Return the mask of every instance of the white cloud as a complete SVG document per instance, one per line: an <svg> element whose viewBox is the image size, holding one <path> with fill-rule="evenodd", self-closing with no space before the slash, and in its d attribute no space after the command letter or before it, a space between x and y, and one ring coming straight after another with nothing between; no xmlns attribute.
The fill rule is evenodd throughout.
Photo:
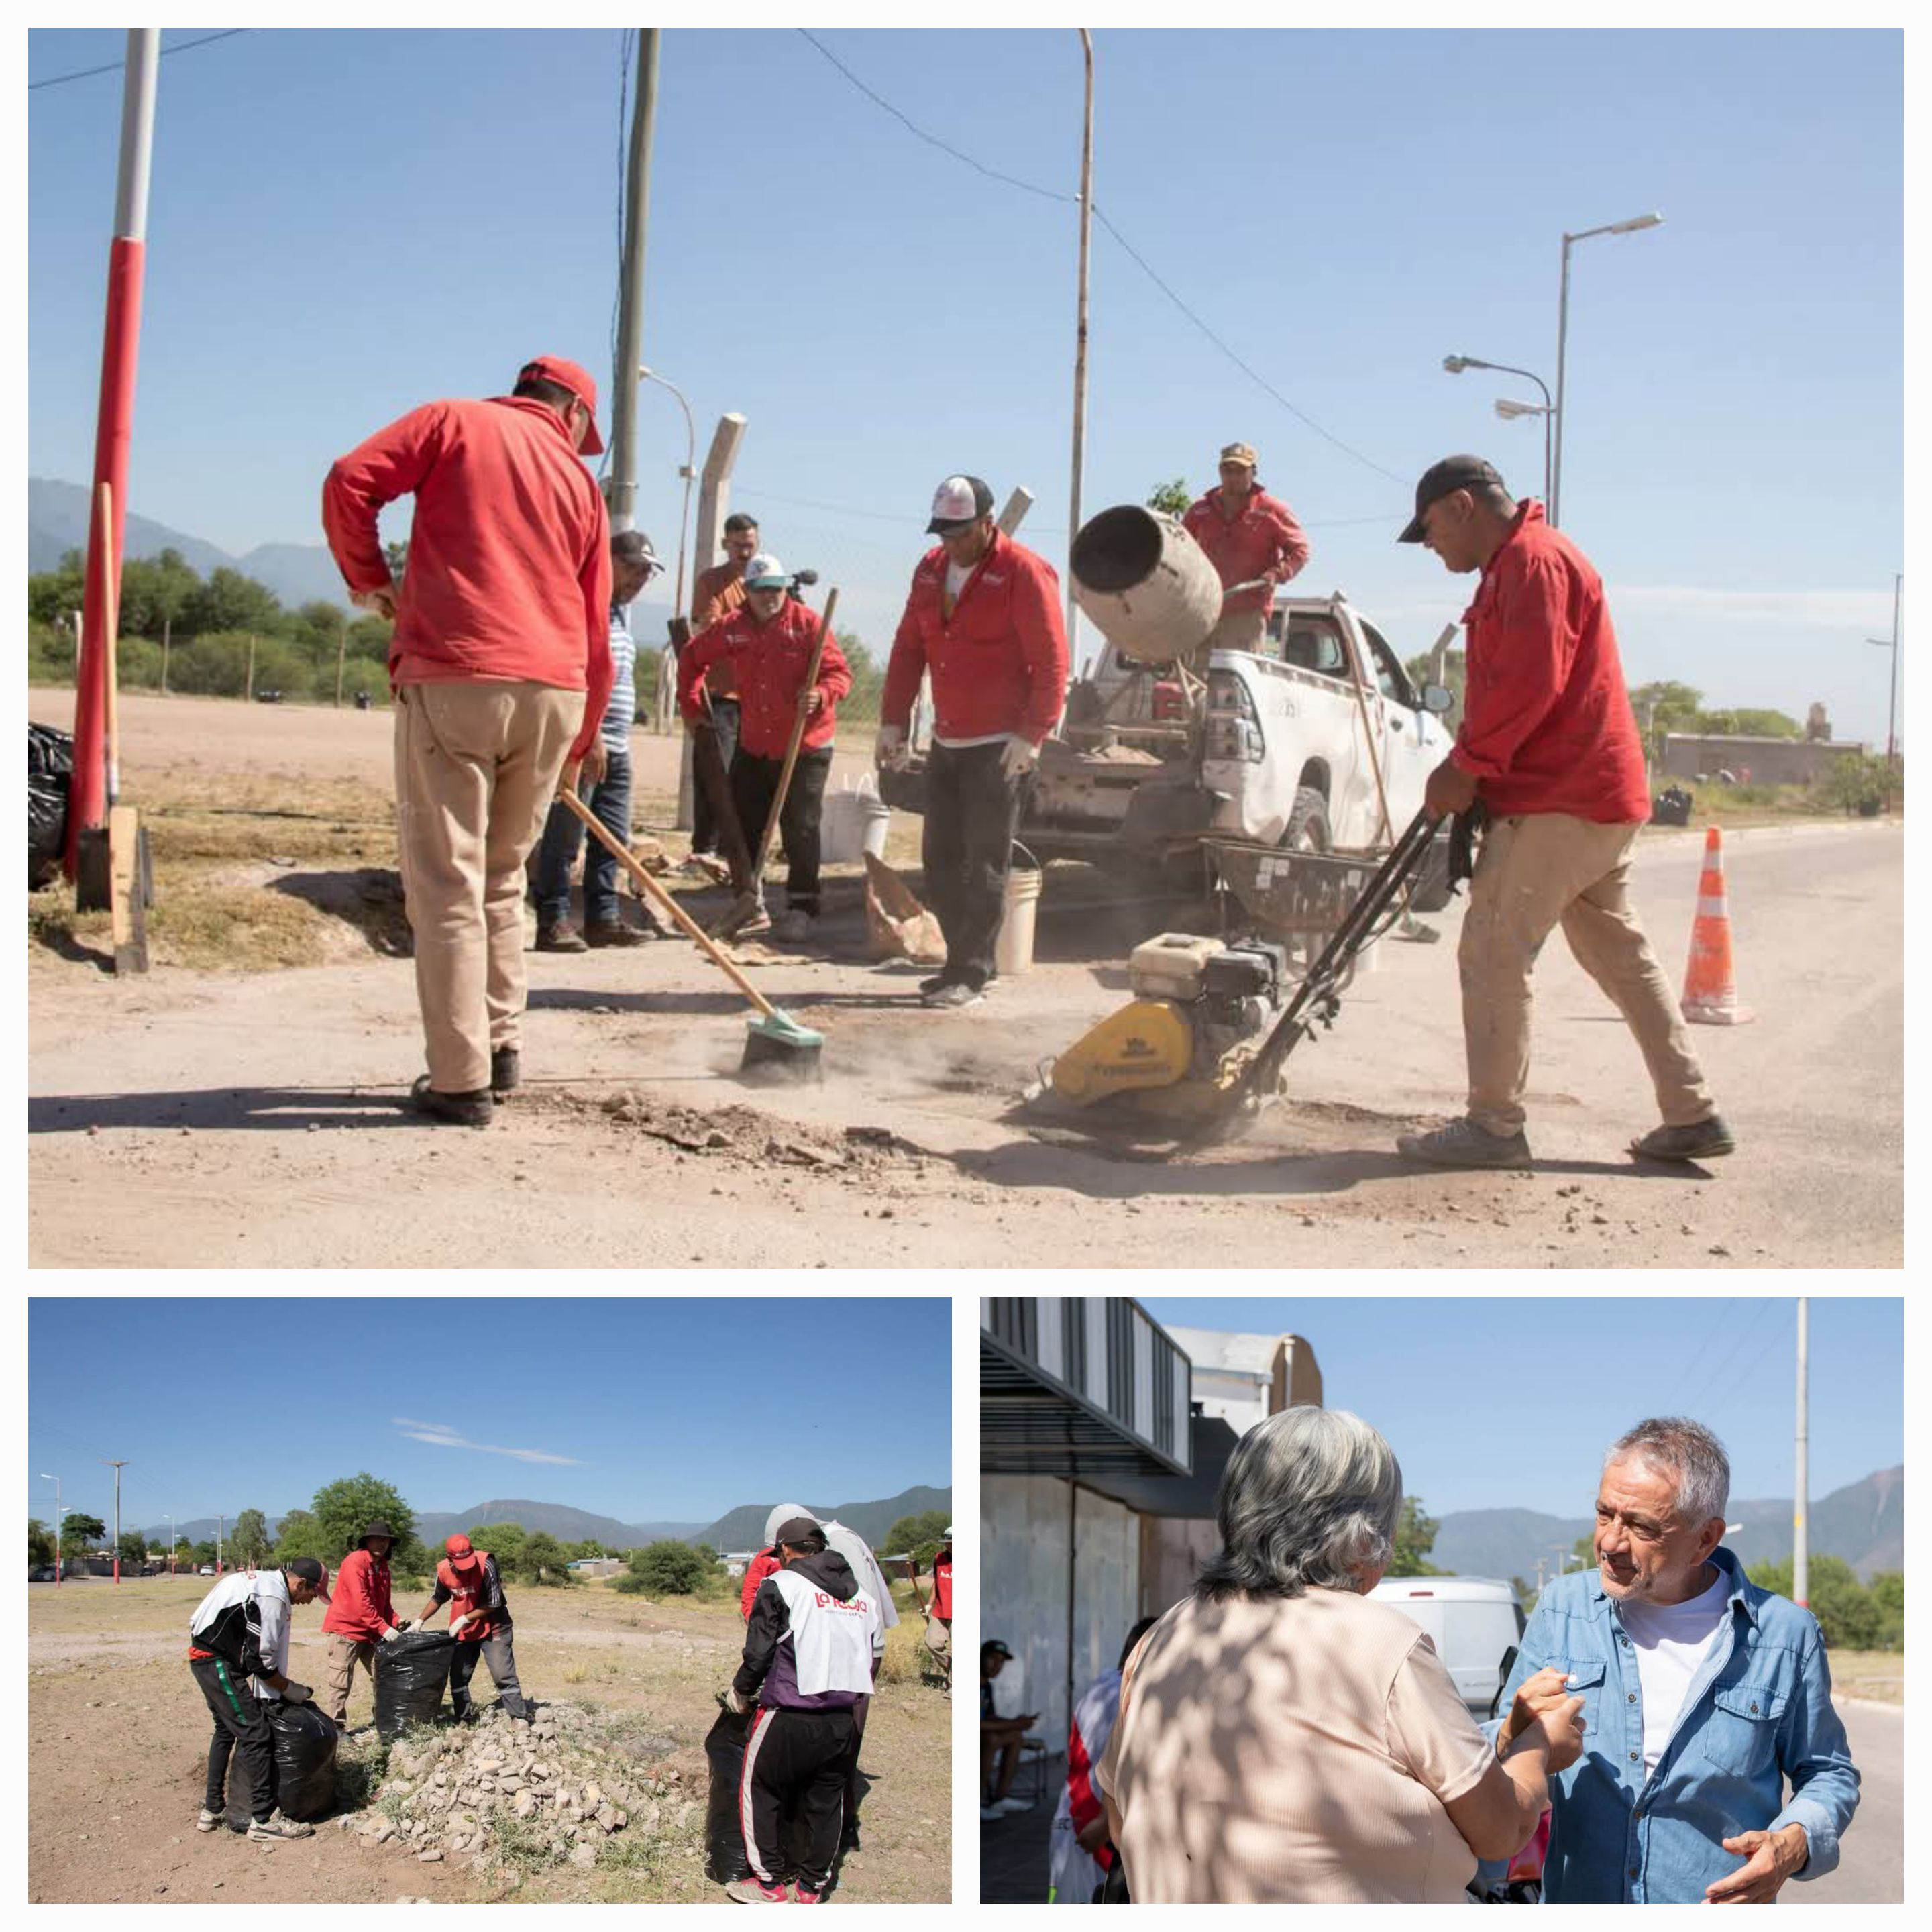
<svg viewBox="0 0 1932 1932"><path fill-rule="evenodd" d="M549 1465L581 1466L580 1459L535 1450L486 1444L470 1441L450 1426L406 1418L392 1418L392 1423L407 1437L430 1444L502 1456L523 1461Z"/></svg>

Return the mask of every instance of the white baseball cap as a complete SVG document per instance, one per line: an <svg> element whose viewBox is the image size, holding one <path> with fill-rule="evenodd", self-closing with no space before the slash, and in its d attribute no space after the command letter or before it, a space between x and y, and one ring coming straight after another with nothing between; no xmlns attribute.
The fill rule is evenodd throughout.
<svg viewBox="0 0 1932 1932"><path fill-rule="evenodd" d="M743 582L746 589L759 588L789 589L793 580L777 556L766 552L754 555L746 566Z"/></svg>
<svg viewBox="0 0 1932 1932"><path fill-rule="evenodd" d="M993 514L993 500L989 486L980 478L962 474L949 476L935 491L927 533L945 534L964 527Z"/></svg>

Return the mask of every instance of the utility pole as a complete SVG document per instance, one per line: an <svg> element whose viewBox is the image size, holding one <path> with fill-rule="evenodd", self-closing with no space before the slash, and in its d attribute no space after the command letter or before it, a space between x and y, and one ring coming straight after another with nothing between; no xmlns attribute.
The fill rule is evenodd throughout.
<svg viewBox="0 0 1932 1932"><path fill-rule="evenodd" d="M608 498L612 531L629 530L635 526L638 464L637 435L650 162L656 100L658 29L638 29L637 92L628 146L620 293L619 334L612 388L612 434Z"/></svg>
<svg viewBox="0 0 1932 1932"><path fill-rule="evenodd" d="M40 1479L54 1482L56 1491L56 1579L57 1589L61 1586L63 1574L62 1533L64 1520L60 1478L43 1473Z"/></svg>
<svg viewBox="0 0 1932 1932"><path fill-rule="evenodd" d="M1808 1299L1799 1297L1797 1306L1797 1373L1794 1513L1793 1599L1800 1607L1807 1606L1808 1600Z"/></svg>
<svg viewBox="0 0 1932 1932"><path fill-rule="evenodd" d="M218 1525L216 1573L218 1577L224 1572L223 1547L225 1534L225 1516L218 1514Z"/></svg>
<svg viewBox="0 0 1932 1932"><path fill-rule="evenodd" d="M1085 80L1080 204L1076 357L1071 465L1071 499L1069 529L1069 544L1081 529L1088 338L1089 268L1091 226L1094 84L1093 46L1088 30L1079 30L1084 60ZM1074 638L1078 616L1071 568L1067 572L1066 626L1070 649Z"/></svg>
<svg viewBox="0 0 1932 1932"><path fill-rule="evenodd" d="M244 698L252 702L256 640L255 634L250 633L248 638Z"/></svg>
<svg viewBox="0 0 1932 1932"><path fill-rule="evenodd" d="M337 708L340 708L342 701L345 666L346 635L349 622L348 614L345 612L342 616L339 636L338 664L334 703Z"/></svg>
<svg viewBox="0 0 1932 1932"><path fill-rule="evenodd" d="M124 1460L99 1459L105 1465L115 1468L115 1524L112 1560L112 1578L117 1586L121 1579L121 1470L128 1465Z"/></svg>
<svg viewBox="0 0 1932 1932"><path fill-rule="evenodd" d="M1890 639L1868 639L1868 643L1891 650L1892 655L1886 754L1888 782L1895 768L1897 757L1896 720L1902 593L1902 574L1895 574L1894 618Z"/></svg>
<svg viewBox="0 0 1932 1932"><path fill-rule="evenodd" d="M164 1512L164 1520L168 1522L170 1528L169 1556L169 1570L171 1577L176 1574L175 1558L176 1536L175 1520L171 1515Z"/></svg>

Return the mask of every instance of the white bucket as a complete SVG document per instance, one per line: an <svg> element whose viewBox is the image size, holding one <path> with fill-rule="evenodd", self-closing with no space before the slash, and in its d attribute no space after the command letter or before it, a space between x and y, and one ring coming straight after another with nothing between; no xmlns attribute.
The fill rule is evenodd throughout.
<svg viewBox="0 0 1932 1932"><path fill-rule="evenodd" d="M1043 884L1044 869L1027 848L1015 842L1004 895L1004 914L994 948L994 966L1001 976L1016 976L1030 970L1033 963L1037 910Z"/></svg>
<svg viewBox="0 0 1932 1932"><path fill-rule="evenodd" d="M849 786L825 796L820 826L820 856L822 864L861 864L866 854L884 858L890 811L878 796L869 774L855 788Z"/></svg>

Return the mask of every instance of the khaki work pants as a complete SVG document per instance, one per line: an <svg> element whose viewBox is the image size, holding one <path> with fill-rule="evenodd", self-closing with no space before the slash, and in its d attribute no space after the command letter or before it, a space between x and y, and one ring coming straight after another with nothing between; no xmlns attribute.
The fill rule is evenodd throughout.
<svg viewBox="0 0 1932 1932"><path fill-rule="evenodd" d="M1246 610L1224 610L1214 628L1192 652L1190 665L1198 676L1206 676L1210 653L1219 649L1257 653L1261 651L1269 612L1264 607Z"/></svg>
<svg viewBox="0 0 1932 1932"><path fill-rule="evenodd" d="M394 746L400 867L431 1088L442 1093L473 1093L488 1088L491 1049L518 1046L526 997L522 906L526 858L539 836L569 747L581 722L586 694L525 682L429 683L403 686L398 693Z"/></svg>
<svg viewBox="0 0 1932 1932"><path fill-rule="evenodd" d="M1600 824L1566 814L1539 813L1492 820L1484 838L1459 950L1468 1078L1468 1116L1478 1126L1502 1137L1522 1131L1530 1061L1531 975L1544 941L1559 923L1574 956L1618 1008L1633 1033L1650 1072L1664 1123L1674 1126L1698 1123L1715 1112L1676 1004L1627 896L1635 824Z"/></svg>
<svg viewBox="0 0 1932 1932"><path fill-rule="evenodd" d="M377 1642L373 1640L356 1640L336 1633L327 1634L320 1706L339 1728L345 1727L355 1670L358 1661L370 1676L373 1687L374 1664Z"/></svg>

